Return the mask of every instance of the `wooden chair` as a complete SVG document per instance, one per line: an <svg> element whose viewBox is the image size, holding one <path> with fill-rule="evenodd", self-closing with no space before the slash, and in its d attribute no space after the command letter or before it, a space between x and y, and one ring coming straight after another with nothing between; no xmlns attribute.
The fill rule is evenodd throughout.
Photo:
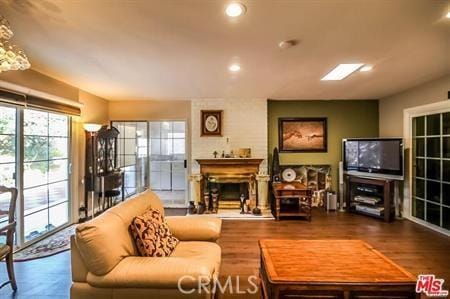
<svg viewBox="0 0 450 299"><path fill-rule="evenodd" d="M17 289L14 272L13 263L14 236L16 228L15 213L17 197L17 188L8 188L0 185L0 194L7 193L11 193L11 196L9 206L9 210L5 211L0 209L0 221L7 216L8 220L5 226L0 226L0 236L6 236L6 244L0 243L0 261L5 259L6 263L9 280L6 282L0 285L0 289L5 286L9 283L11 283L12 288L15 292Z"/></svg>

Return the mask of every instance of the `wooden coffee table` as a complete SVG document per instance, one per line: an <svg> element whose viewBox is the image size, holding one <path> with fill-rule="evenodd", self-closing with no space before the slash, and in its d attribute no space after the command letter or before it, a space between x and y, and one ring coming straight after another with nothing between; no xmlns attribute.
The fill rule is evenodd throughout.
<svg viewBox="0 0 450 299"><path fill-rule="evenodd" d="M397 299L408 298L421 298L415 292L416 278L411 274L363 241L357 240L260 240L261 260L260 276L261 280L261 290L262 298L272 299L285 298L362 298L366 299L375 298Z"/></svg>

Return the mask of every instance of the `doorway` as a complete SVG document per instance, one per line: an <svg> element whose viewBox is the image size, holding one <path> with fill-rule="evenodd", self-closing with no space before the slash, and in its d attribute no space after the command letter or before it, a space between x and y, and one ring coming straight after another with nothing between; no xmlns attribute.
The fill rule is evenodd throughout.
<svg viewBox="0 0 450 299"><path fill-rule="evenodd" d="M175 207L185 207L187 203L187 171L186 148L186 121L112 121L111 125L118 129L120 133L118 139L118 159L120 167L125 173L125 196L128 197L141 192L149 188L159 196L166 206Z"/></svg>
<svg viewBox="0 0 450 299"><path fill-rule="evenodd" d="M186 121L149 121L150 161L150 188L159 196L166 206L170 206L174 207L181 206L185 207L187 203L187 171L186 148Z"/></svg>

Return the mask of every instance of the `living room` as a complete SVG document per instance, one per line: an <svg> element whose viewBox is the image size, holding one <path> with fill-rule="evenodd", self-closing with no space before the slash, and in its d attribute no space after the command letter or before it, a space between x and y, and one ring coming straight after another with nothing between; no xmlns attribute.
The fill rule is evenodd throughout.
<svg viewBox="0 0 450 299"><path fill-rule="evenodd" d="M0 298L446 298L450 284L450 58L450 5L447 0L345 1L206 1L111 1L5 0L0 3Z"/></svg>

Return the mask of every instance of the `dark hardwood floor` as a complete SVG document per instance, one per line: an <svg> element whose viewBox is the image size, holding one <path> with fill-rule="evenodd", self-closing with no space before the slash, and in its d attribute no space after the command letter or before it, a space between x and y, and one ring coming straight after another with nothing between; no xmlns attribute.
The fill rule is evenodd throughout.
<svg viewBox="0 0 450 299"><path fill-rule="evenodd" d="M398 220L393 223L386 223L378 220L363 216L344 213L333 213L327 214L323 211L315 209L313 213L313 218L311 222L302 220L264 221L238 221L226 220L223 224L223 231L220 243L222 250L221 282L225 281L230 274L234 282L233 292L229 292L220 298L258 298L258 293L252 296L248 294L237 294L236 283L236 276L239 276L240 291L252 286L246 281L249 276L258 274L259 262L258 240L266 238L289 239L359 239L364 240L415 275L420 273L433 274L446 280L445 288L450 289L450 238L425 228L406 220ZM70 285L70 256L68 251L48 258L15 264L17 280L19 290L13 295L8 285L0 290L0 298L68 298ZM0 263L0 282L6 279L5 264Z"/></svg>

